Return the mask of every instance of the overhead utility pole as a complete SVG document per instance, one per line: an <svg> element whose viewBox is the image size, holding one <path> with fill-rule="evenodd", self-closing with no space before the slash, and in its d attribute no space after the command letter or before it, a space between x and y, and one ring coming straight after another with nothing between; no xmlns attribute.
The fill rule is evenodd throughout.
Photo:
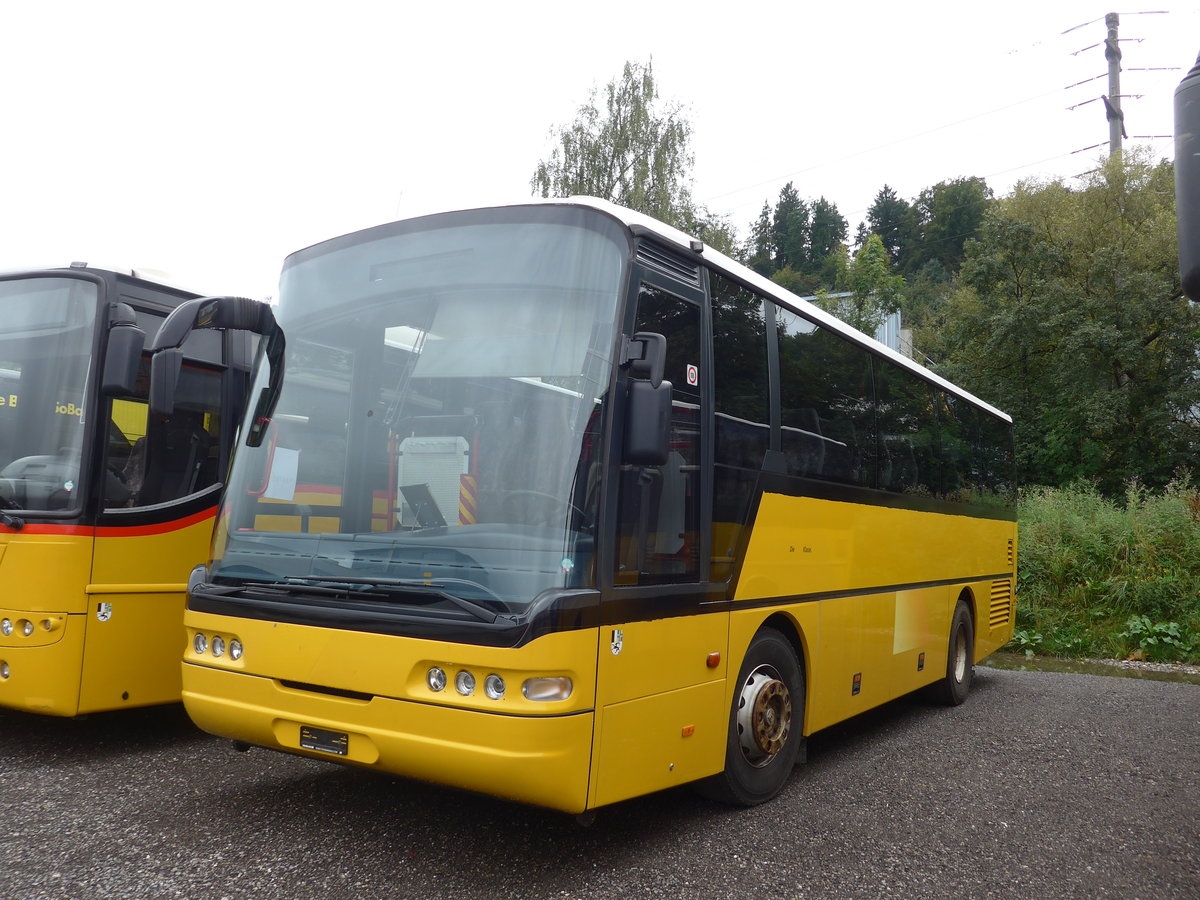
<svg viewBox="0 0 1200 900"><path fill-rule="evenodd" d="M1106 15L1105 20L1108 31L1105 43L1105 55L1108 62L1108 94L1102 98L1104 103L1109 124L1109 144L1110 156L1114 157L1120 154L1122 146L1122 139L1125 135L1120 89L1121 53L1118 41L1119 14L1113 12Z"/></svg>

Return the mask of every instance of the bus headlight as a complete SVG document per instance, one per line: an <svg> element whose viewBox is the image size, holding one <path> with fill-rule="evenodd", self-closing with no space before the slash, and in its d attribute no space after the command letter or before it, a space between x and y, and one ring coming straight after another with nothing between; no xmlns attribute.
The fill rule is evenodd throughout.
<svg viewBox="0 0 1200 900"><path fill-rule="evenodd" d="M242 643L236 639L232 639L229 644L229 655L232 660L237 661L242 657L244 650Z"/></svg>
<svg viewBox="0 0 1200 900"><path fill-rule="evenodd" d="M0 632L5 636L10 636L13 632L14 628L13 623L10 619L4 618L0 623Z"/></svg>
<svg viewBox="0 0 1200 900"><path fill-rule="evenodd" d="M532 701L547 702L564 700L569 698L573 690L572 680L566 676L544 676L526 679L522 686L522 692L525 698Z"/></svg>
<svg viewBox="0 0 1200 900"><path fill-rule="evenodd" d="M484 687L486 696L493 700L501 700L504 696L506 687L503 678L495 674L487 675Z"/></svg>
<svg viewBox="0 0 1200 900"><path fill-rule="evenodd" d="M211 642L211 650L214 657L220 657L224 654L226 647L224 639L219 636L214 636Z"/></svg>
<svg viewBox="0 0 1200 900"><path fill-rule="evenodd" d="M34 633L35 627L32 621L26 620L21 620L20 625L23 636L28 637Z"/></svg>
<svg viewBox="0 0 1200 900"><path fill-rule="evenodd" d="M456 690L463 696L469 696L474 692L476 684L474 675L469 672L461 669L456 675L455 684Z"/></svg>
<svg viewBox="0 0 1200 900"><path fill-rule="evenodd" d="M447 684L447 676L445 671L441 667L434 666L429 669L427 673L427 684L430 690L436 693L444 690Z"/></svg>
<svg viewBox="0 0 1200 900"><path fill-rule="evenodd" d="M194 650L197 655L202 655L206 653L207 649L207 639L205 635L201 633L197 633L194 638L193 647Z"/></svg>

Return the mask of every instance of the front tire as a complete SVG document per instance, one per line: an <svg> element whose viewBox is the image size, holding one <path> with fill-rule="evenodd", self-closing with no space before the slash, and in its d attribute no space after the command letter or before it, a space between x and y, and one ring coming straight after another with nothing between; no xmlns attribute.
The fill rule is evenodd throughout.
<svg viewBox="0 0 1200 900"><path fill-rule="evenodd" d="M753 806L771 799L782 789L797 762L803 743L802 731L804 718L804 676L793 647L782 634L772 628L763 628L752 639L740 671L730 714L724 772L698 784L699 791L709 798L734 805Z"/></svg>
<svg viewBox="0 0 1200 900"><path fill-rule="evenodd" d="M951 624L948 648L947 670L944 678L932 685L934 699L943 705L956 706L964 702L970 690L973 675L974 631L970 614L965 602L960 600L955 609Z"/></svg>

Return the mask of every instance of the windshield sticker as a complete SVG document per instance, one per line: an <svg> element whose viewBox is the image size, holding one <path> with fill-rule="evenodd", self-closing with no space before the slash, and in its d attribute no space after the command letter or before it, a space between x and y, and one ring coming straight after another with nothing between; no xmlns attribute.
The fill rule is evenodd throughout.
<svg viewBox="0 0 1200 900"><path fill-rule="evenodd" d="M97 619L101 622L106 622L110 620L112 615L112 604L107 602L100 602L97 607Z"/></svg>
<svg viewBox="0 0 1200 900"><path fill-rule="evenodd" d="M623 646L623 630L619 629L612 630L611 651L614 656L621 653Z"/></svg>
<svg viewBox="0 0 1200 900"><path fill-rule="evenodd" d="M272 456L271 470L269 480L264 494L264 498L294 502L300 454L299 450L276 447Z"/></svg>

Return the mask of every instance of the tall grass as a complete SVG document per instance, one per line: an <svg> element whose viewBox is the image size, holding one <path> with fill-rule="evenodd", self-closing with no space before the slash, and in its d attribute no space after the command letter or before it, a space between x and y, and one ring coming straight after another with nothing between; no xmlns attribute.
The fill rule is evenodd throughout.
<svg viewBox="0 0 1200 900"><path fill-rule="evenodd" d="M1200 494L1189 481L1180 481L1155 494L1134 483L1121 501L1105 498L1090 485L1030 489L1022 494L1019 515L1018 613L1013 649L1064 656L1086 656L1200 662Z"/></svg>

